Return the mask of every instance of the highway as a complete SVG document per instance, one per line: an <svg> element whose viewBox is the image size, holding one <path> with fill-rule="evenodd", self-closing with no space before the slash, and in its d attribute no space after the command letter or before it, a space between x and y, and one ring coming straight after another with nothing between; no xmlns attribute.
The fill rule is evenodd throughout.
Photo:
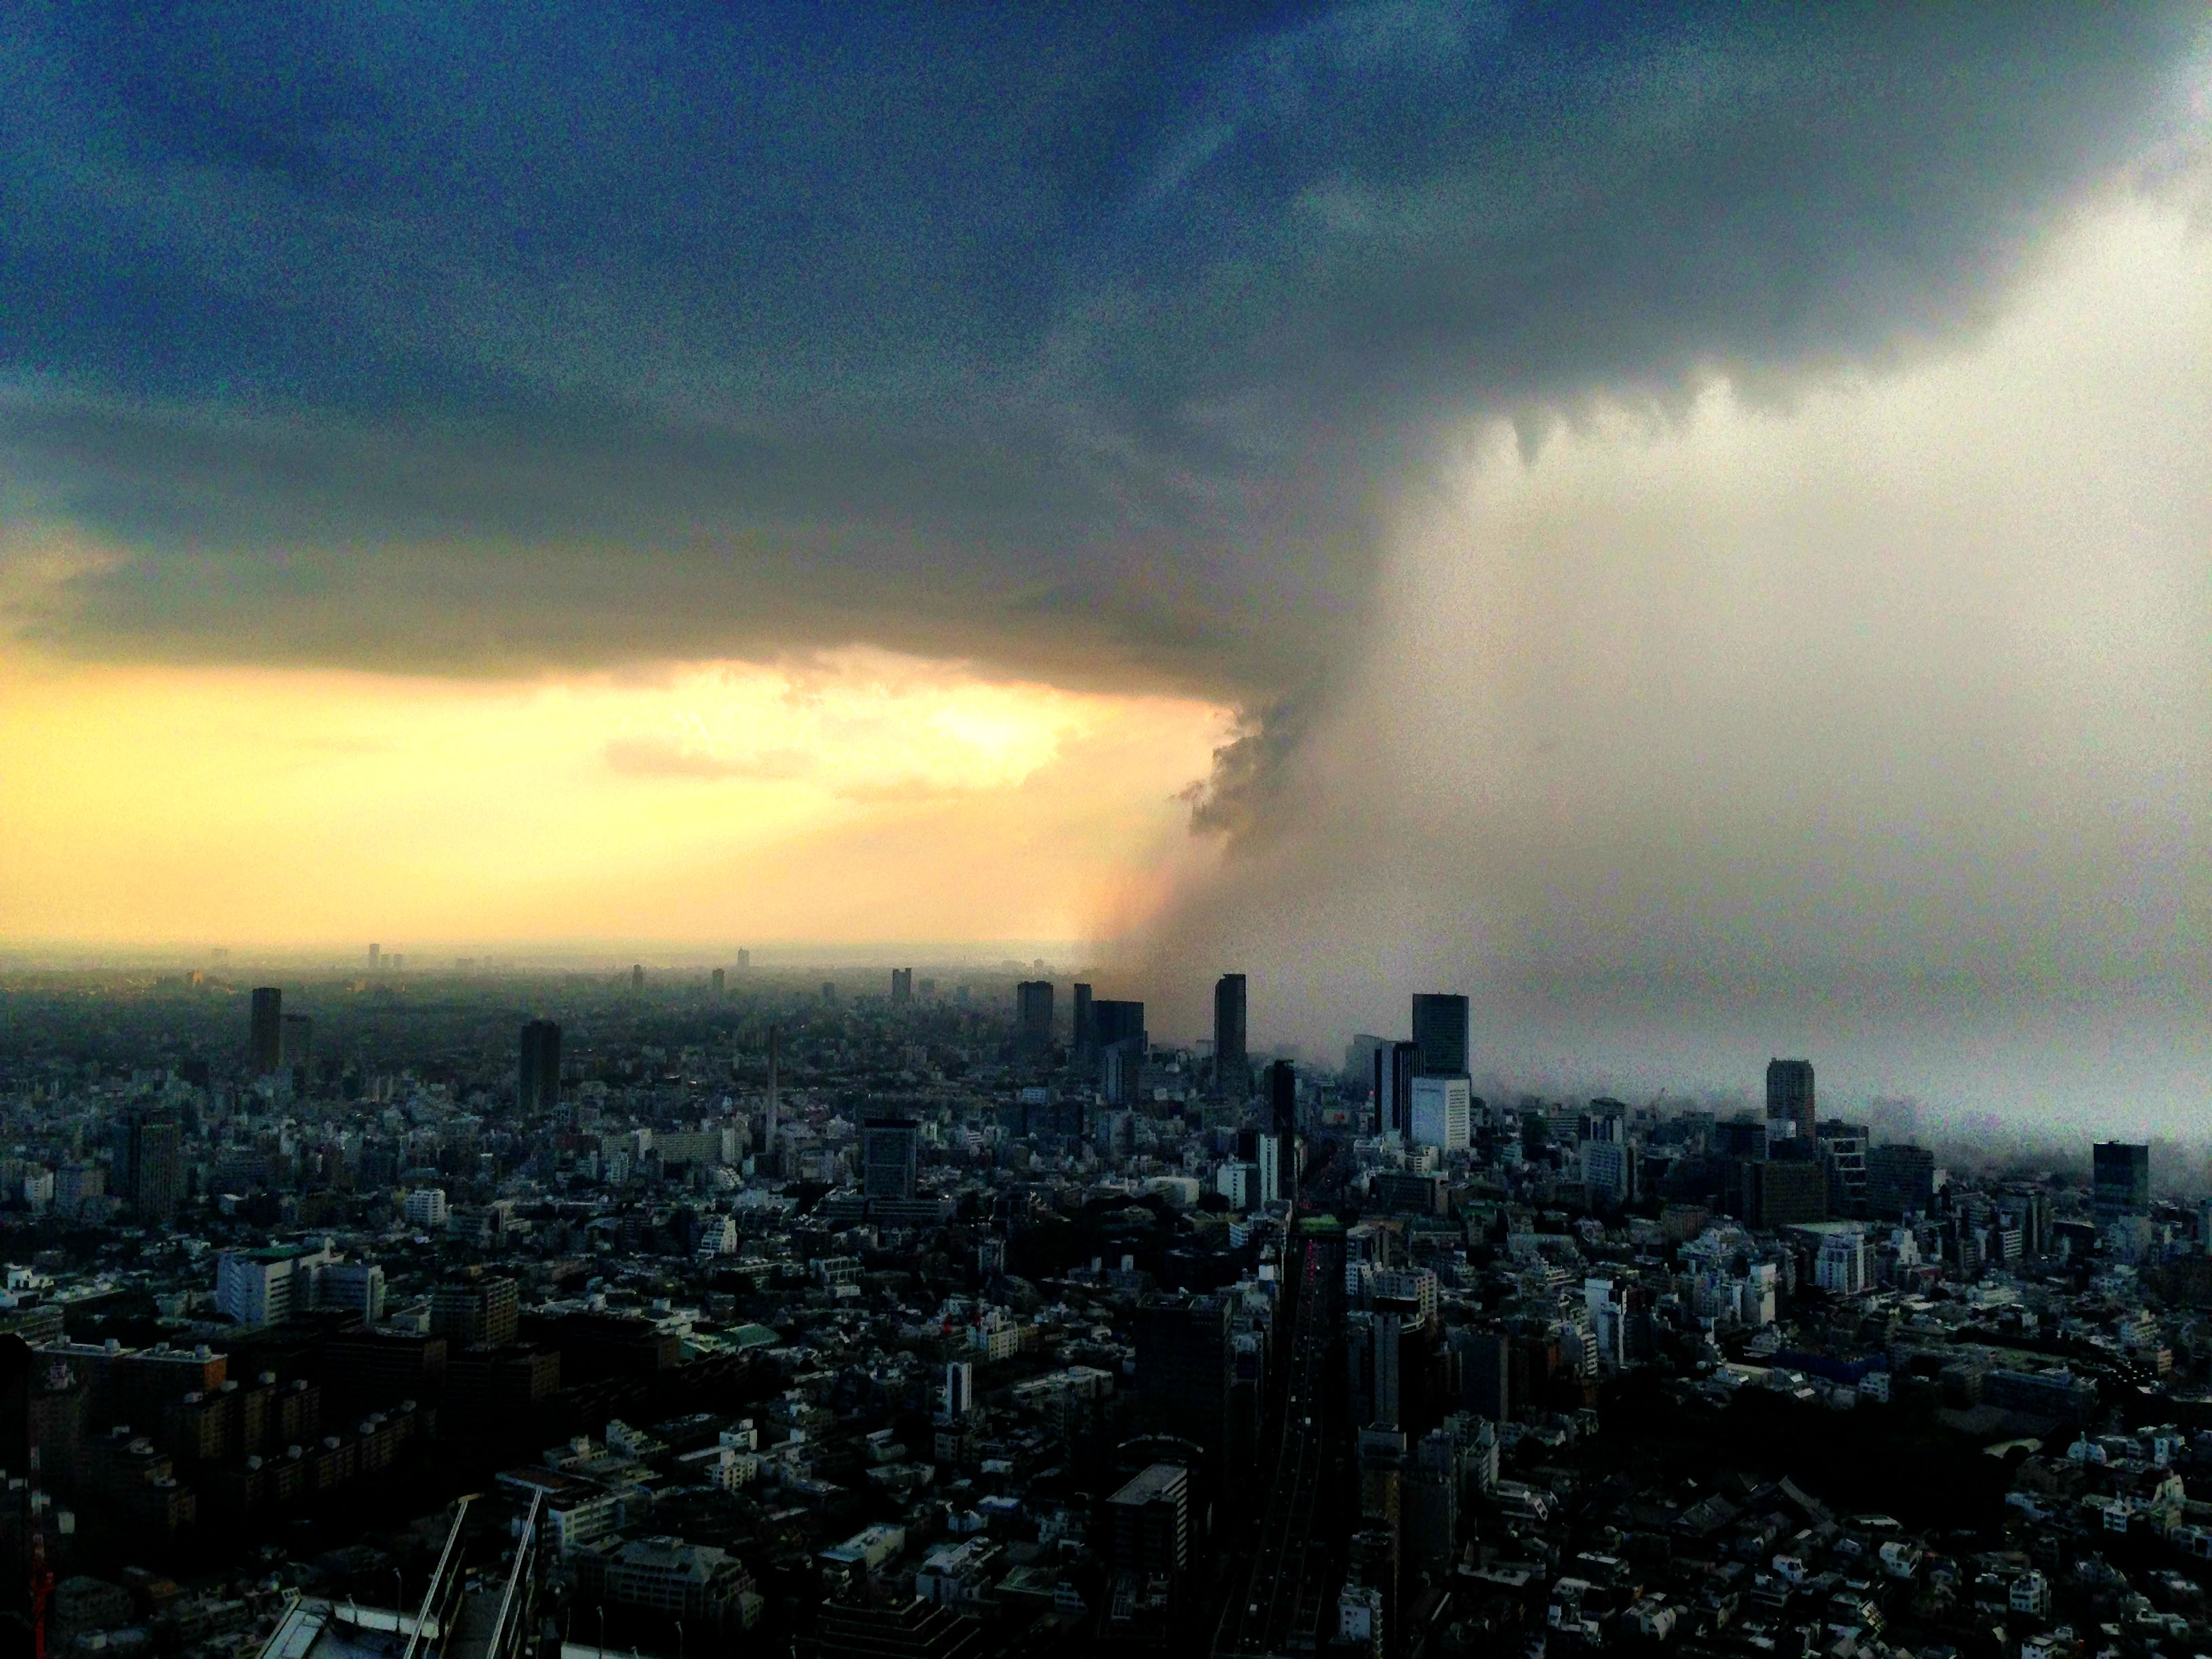
<svg viewBox="0 0 2212 1659"><path fill-rule="evenodd" d="M1328 1472L1328 1365L1334 1349L1342 1268L1340 1252L1327 1240L1297 1236L1295 1220L1284 1261L1297 1263L1296 1275L1285 1287L1294 1301L1283 1403L1276 1427L1274 1471L1243 1595L1224 1605L1213 1649L1218 1656L1258 1656L1314 1654L1322 1639L1322 1620L1334 1577L1326 1528L1317 1532L1316 1517Z"/></svg>

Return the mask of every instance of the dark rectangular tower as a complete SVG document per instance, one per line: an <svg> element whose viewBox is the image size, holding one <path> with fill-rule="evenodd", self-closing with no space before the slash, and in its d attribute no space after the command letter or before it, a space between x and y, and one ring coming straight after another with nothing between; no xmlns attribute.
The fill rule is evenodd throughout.
<svg viewBox="0 0 2212 1659"><path fill-rule="evenodd" d="M863 1195L869 1200L911 1200L916 1193L919 1132L916 1124L906 1120L890 1117L872 1117L863 1120L861 1138Z"/></svg>
<svg viewBox="0 0 2212 1659"><path fill-rule="evenodd" d="M2099 1219L2148 1211L2150 1204L2149 1150L2148 1145L2111 1142L2093 1145L2093 1200Z"/></svg>
<svg viewBox="0 0 2212 1659"><path fill-rule="evenodd" d="M1296 1137L1297 1130L1297 1096L1295 1067L1290 1060L1279 1059L1271 1064L1267 1072L1268 1092L1268 1116L1273 1133L1283 1138L1286 1143Z"/></svg>
<svg viewBox="0 0 2212 1659"><path fill-rule="evenodd" d="M1766 1115L1769 1141L1789 1140L1798 1142L1808 1157L1817 1141L1814 1066L1809 1060L1772 1059L1766 1070Z"/></svg>
<svg viewBox="0 0 2212 1659"><path fill-rule="evenodd" d="M1094 1048L1102 1091L1109 1106L1123 1107L1135 1105L1149 1043L1145 1024L1145 1005L1140 1001L1099 999L1091 1001L1090 1013Z"/></svg>
<svg viewBox="0 0 2212 1659"><path fill-rule="evenodd" d="M1412 999L1412 1040L1419 1050L1421 1074L1431 1076L1460 1076L1469 1074L1470 1045L1469 1003L1466 996L1446 994L1415 994Z"/></svg>
<svg viewBox="0 0 2212 1659"><path fill-rule="evenodd" d="M264 1076L276 1073L282 1066L283 1033L282 992L278 988L266 987L253 989L251 994L251 1021L249 1043L250 1068L256 1076Z"/></svg>
<svg viewBox="0 0 2212 1659"><path fill-rule="evenodd" d="M1224 1099L1243 1100L1249 1091L1249 1066L1247 1040L1247 979L1243 974L1224 974L1215 987L1213 1029L1216 1091Z"/></svg>
<svg viewBox="0 0 2212 1659"><path fill-rule="evenodd" d="M1934 1157L1929 1151L1911 1144L1893 1143L1872 1148L1866 1155L1867 1195L1869 1212L1879 1219L1899 1219L1909 1212L1925 1216L1933 1210Z"/></svg>
<svg viewBox="0 0 2212 1659"><path fill-rule="evenodd" d="M1073 1023L1071 1046L1075 1062L1079 1065L1090 1063L1097 1053L1097 1037L1093 1012L1093 987L1089 983L1077 982L1073 985Z"/></svg>
<svg viewBox="0 0 2212 1659"><path fill-rule="evenodd" d="M1025 1059L1038 1060L1049 1049L1053 1033L1054 1007L1054 987L1049 981L1021 981L1017 985L1016 1039L1018 1052Z"/></svg>
<svg viewBox="0 0 2212 1659"><path fill-rule="evenodd" d="M1411 1133L1412 1083L1421 1069L1419 1045L1408 1040L1387 1042L1374 1051L1373 1092L1376 1118L1374 1132L1379 1134L1395 1133L1402 1136Z"/></svg>
<svg viewBox="0 0 2212 1659"><path fill-rule="evenodd" d="M181 1125L163 1108L135 1106L126 1109L114 1127L112 1174L115 1191L135 1218L147 1224L162 1224L173 1219L183 1194Z"/></svg>
<svg viewBox="0 0 2212 1659"><path fill-rule="evenodd" d="M552 1109L559 1104L562 1028L555 1022L534 1018L520 1027L518 1081L518 1109L524 1113Z"/></svg>

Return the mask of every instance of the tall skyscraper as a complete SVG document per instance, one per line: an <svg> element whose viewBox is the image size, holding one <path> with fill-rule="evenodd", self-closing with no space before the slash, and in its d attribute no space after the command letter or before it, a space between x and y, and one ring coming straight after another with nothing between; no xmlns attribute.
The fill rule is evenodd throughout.
<svg viewBox="0 0 2212 1659"><path fill-rule="evenodd" d="M373 971L380 967L380 945L377 943L371 943L368 948L368 961L369 969Z"/></svg>
<svg viewBox="0 0 2212 1659"><path fill-rule="evenodd" d="M1406 1137L1411 1131L1412 1085L1419 1072L1419 1046L1409 1041L1389 1042L1374 1050L1373 1093L1376 1115L1375 1131L1377 1134L1396 1133Z"/></svg>
<svg viewBox="0 0 2212 1659"><path fill-rule="evenodd" d="M1376 1050L1389 1047L1390 1039L1369 1033L1359 1033L1353 1037L1346 1047L1344 1073L1346 1080L1363 1089L1371 1089L1374 1073L1374 1057Z"/></svg>
<svg viewBox="0 0 2212 1659"><path fill-rule="evenodd" d="M1297 1132L1297 1096L1295 1067L1290 1060L1279 1059L1271 1064L1267 1071L1269 1123L1273 1133L1287 1140L1295 1138Z"/></svg>
<svg viewBox="0 0 2212 1659"><path fill-rule="evenodd" d="M889 1117L864 1118L861 1130L863 1195L871 1200L909 1200L916 1193L919 1129L910 1120Z"/></svg>
<svg viewBox="0 0 2212 1659"><path fill-rule="evenodd" d="M1218 980L1215 988L1213 1029L1216 1091L1223 1098L1241 1101L1249 1093L1250 1080L1247 1037L1247 979L1243 974L1226 974Z"/></svg>
<svg viewBox="0 0 2212 1659"><path fill-rule="evenodd" d="M2093 1146L2093 1200L2100 1220L2124 1214L2146 1212L2150 1206L2149 1149L2147 1145L2107 1142Z"/></svg>
<svg viewBox="0 0 2212 1659"><path fill-rule="evenodd" d="M1445 994L1415 994L1412 999L1412 1040L1419 1050L1422 1073L1431 1076L1460 1076L1470 1073L1470 1033L1468 999L1462 995Z"/></svg>
<svg viewBox="0 0 2212 1659"><path fill-rule="evenodd" d="M561 1027L550 1020L532 1019L520 1027L519 1052L518 1106L521 1112L550 1111L558 1105L560 1092Z"/></svg>
<svg viewBox="0 0 2212 1659"><path fill-rule="evenodd" d="M1808 1060L1772 1059L1766 1070L1766 1115L1769 1141L1796 1141L1806 1156L1810 1156L1817 1139L1814 1066Z"/></svg>
<svg viewBox="0 0 2212 1659"><path fill-rule="evenodd" d="M183 1194L181 1127L164 1108L136 1106L126 1109L113 1129L113 1188L137 1219L147 1224L161 1224L173 1219Z"/></svg>
<svg viewBox="0 0 2212 1659"><path fill-rule="evenodd" d="M1090 1018L1101 1088L1109 1105L1124 1107L1136 1103L1148 1042L1145 1024L1144 1005L1141 1001L1098 999L1091 1002Z"/></svg>
<svg viewBox="0 0 2212 1659"><path fill-rule="evenodd" d="M941 1401L941 1413L947 1421L957 1422L965 1419L973 1407L973 1363L965 1361L954 1361L946 1363Z"/></svg>
<svg viewBox="0 0 2212 1659"><path fill-rule="evenodd" d="M750 951L746 948L740 948L737 953L737 966L741 972L749 969L751 965Z"/></svg>
<svg viewBox="0 0 2212 1659"><path fill-rule="evenodd" d="M763 1150L772 1162L775 1157L780 1105L780 1025L771 1022L767 1034L767 1070L764 1138Z"/></svg>
<svg viewBox="0 0 2212 1659"><path fill-rule="evenodd" d="M891 1000L897 1005L912 1002L914 989L914 975L911 967L891 969Z"/></svg>
<svg viewBox="0 0 2212 1659"><path fill-rule="evenodd" d="M1461 1326L1451 1333L1451 1345L1459 1358L1463 1405L1470 1410L1497 1423L1505 1421L1510 1414L1510 1336L1503 1330Z"/></svg>
<svg viewBox="0 0 2212 1659"><path fill-rule="evenodd" d="M278 988L263 987L252 991L249 1050L251 1070L258 1076L271 1075L281 1068L283 1058L283 1030L282 992Z"/></svg>
<svg viewBox="0 0 2212 1659"><path fill-rule="evenodd" d="M1899 1219L1909 1212L1927 1215L1933 1207L1934 1157L1931 1152L1914 1145L1896 1143L1873 1147L1865 1156L1868 1206L1872 1215L1881 1219Z"/></svg>
<svg viewBox="0 0 2212 1659"><path fill-rule="evenodd" d="M1231 1305L1208 1296L1185 1302L1159 1302L1139 1310L1135 1321L1136 1390L1139 1409L1157 1429L1194 1441L1206 1450L1212 1478L1221 1479L1220 1462L1228 1449L1230 1396L1236 1376Z"/></svg>
<svg viewBox="0 0 2212 1659"><path fill-rule="evenodd" d="M313 1021L311 1017L299 1014L286 1014L282 1017L280 1026L280 1063L285 1068L305 1066L311 1061L313 1047Z"/></svg>
<svg viewBox="0 0 2212 1659"><path fill-rule="evenodd" d="M630 988L635 992L642 991L645 982L645 974L641 963L634 963L630 975Z"/></svg>
<svg viewBox="0 0 2212 1659"><path fill-rule="evenodd" d="M1294 1143L1287 1136L1265 1133L1256 1137L1255 1152L1259 1177L1259 1201L1265 1205L1281 1201L1285 1196L1286 1178L1294 1179L1295 1159L1288 1154Z"/></svg>
<svg viewBox="0 0 2212 1659"><path fill-rule="evenodd" d="M720 998L725 994L726 985L726 969L717 966L712 971L710 976L710 988L714 997Z"/></svg>
<svg viewBox="0 0 2212 1659"><path fill-rule="evenodd" d="M1024 981L1017 985L1016 1039L1018 1050L1025 1059L1040 1059L1049 1048L1053 1035L1054 988L1050 981Z"/></svg>
<svg viewBox="0 0 2212 1659"><path fill-rule="evenodd" d="M1446 1152L1466 1150L1471 1143L1472 1093L1465 1076L1423 1076L1412 1079L1408 1086L1409 1101L1407 1140L1413 1145L1435 1147Z"/></svg>
<svg viewBox="0 0 2212 1659"><path fill-rule="evenodd" d="M1088 983L1078 982L1073 986L1073 1007L1071 1044L1075 1062L1079 1065L1090 1064L1097 1053L1097 1035L1093 1017L1093 987Z"/></svg>

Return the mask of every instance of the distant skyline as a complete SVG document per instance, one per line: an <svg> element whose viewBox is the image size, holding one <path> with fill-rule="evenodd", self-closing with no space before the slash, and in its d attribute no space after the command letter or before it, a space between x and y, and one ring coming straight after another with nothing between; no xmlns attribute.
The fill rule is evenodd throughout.
<svg viewBox="0 0 2212 1659"><path fill-rule="evenodd" d="M994 13L767 5L730 11L33 8L0 52L0 953L174 941L480 953L627 939L866 952L971 939L1079 940L1170 1030L1201 1030L1214 976L1249 973L1253 1042L1336 1041L1424 988L1470 996L1475 1051L1555 1078L1707 1076L1711 1054L1804 1051L1858 1088L2043 1119L2131 1110L2184 1127L2212 1096L2212 30L2203 8L1565 9L1388 0L1370 4Z"/></svg>

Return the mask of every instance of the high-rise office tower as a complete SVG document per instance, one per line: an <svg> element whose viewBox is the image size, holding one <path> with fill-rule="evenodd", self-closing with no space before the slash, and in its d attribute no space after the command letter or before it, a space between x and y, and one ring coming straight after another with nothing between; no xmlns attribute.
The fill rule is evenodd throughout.
<svg viewBox="0 0 2212 1659"><path fill-rule="evenodd" d="M634 963L630 975L630 988L635 992L642 991L645 982L645 974L641 963Z"/></svg>
<svg viewBox="0 0 2212 1659"><path fill-rule="evenodd" d="M780 1106L780 1025L771 1023L768 1030L764 1150L772 1161L775 1157Z"/></svg>
<svg viewBox="0 0 2212 1659"><path fill-rule="evenodd" d="M1279 1059L1269 1066L1267 1073L1268 1119L1273 1133L1287 1140L1295 1138L1297 1132L1297 1092L1295 1067L1290 1060Z"/></svg>
<svg viewBox="0 0 2212 1659"><path fill-rule="evenodd" d="M942 1413L947 1420L956 1422L965 1419L973 1407L973 1363L965 1361L953 1361L946 1363L941 1401Z"/></svg>
<svg viewBox="0 0 2212 1659"><path fill-rule="evenodd" d="M908 1200L915 1197L917 1185L918 1127L908 1120L889 1117L864 1118L861 1134L863 1195L871 1200Z"/></svg>
<svg viewBox="0 0 2212 1659"><path fill-rule="evenodd" d="M1091 1017L1094 1041L1101 1050L1117 1043L1134 1044L1141 1048L1146 1039L1144 1002L1135 1000L1097 999L1091 1004Z"/></svg>
<svg viewBox="0 0 2212 1659"><path fill-rule="evenodd" d="M823 981L821 987L821 1000L827 1006L836 1006L837 1002L837 988L835 981Z"/></svg>
<svg viewBox="0 0 2212 1659"><path fill-rule="evenodd" d="M1820 1121L1817 1126L1819 1158L1828 1172L1831 1188L1829 1205L1831 1215L1838 1219L1866 1216L1868 1200L1869 1133L1865 1126L1835 1118Z"/></svg>
<svg viewBox="0 0 2212 1659"><path fill-rule="evenodd" d="M1104 1501L1103 1554L1115 1571L1146 1578L1174 1579L1189 1565L1191 1546L1189 1473L1181 1465L1159 1462L1136 1474Z"/></svg>
<svg viewBox="0 0 2212 1659"><path fill-rule="evenodd" d="M1214 994L1213 1026L1216 1091L1225 1099L1243 1100L1249 1091L1250 1079L1247 1040L1247 979L1243 974L1226 974L1218 981Z"/></svg>
<svg viewBox="0 0 2212 1659"><path fill-rule="evenodd" d="M2148 1212L2150 1205L2149 1149L2148 1145L2109 1142L2093 1145L2093 1198L2096 1212L2100 1220L2124 1214Z"/></svg>
<svg viewBox="0 0 2212 1659"><path fill-rule="evenodd" d="M1468 1409L1495 1422L1503 1422L1510 1416L1510 1336L1503 1330L1459 1326L1451 1333L1451 1345L1459 1360L1463 1405Z"/></svg>
<svg viewBox="0 0 2212 1659"><path fill-rule="evenodd" d="M1420 1069L1419 1045L1410 1041L1389 1042L1374 1050L1373 1094L1376 1115L1375 1133L1407 1135L1411 1130L1412 1084Z"/></svg>
<svg viewBox="0 0 2212 1659"><path fill-rule="evenodd" d="M1406 1134L1409 1144L1438 1148L1445 1152L1466 1150L1471 1143L1472 1096L1465 1076L1421 1076L1412 1079L1408 1085L1409 1102Z"/></svg>
<svg viewBox="0 0 2212 1659"><path fill-rule="evenodd" d="M1286 1171L1294 1169L1294 1159L1285 1154L1294 1144L1287 1136L1266 1133L1256 1137L1256 1162L1259 1173L1259 1201L1263 1204L1280 1202L1285 1195Z"/></svg>
<svg viewBox="0 0 2212 1659"><path fill-rule="evenodd" d="M513 1343L518 1335L520 1307L518 1282L505 1276L443 1283L433 1288L430 1309L430 1334L447 1336L457 1345L482 1344L498 1346Z"/></svg>
<svg viewBox="0 0 2212 1659"><path fill-rule="evenodd" d="M1371 1089L1374 1073L1374 1058L1376 1051L1389 1047L1390 1039L1368 1033L1355 1035L1346 1048L1344 1072L1346 1079L1362 1089Z"/></svg>
<svg viewBox="0 0 2212 1659"><path fill-rule="evenodd" d="M1766 1115L1769 1141L1795 1141L1807 1156L1810 1156L1817 1140L1814 1066L1809 1060L1771 1059L1766 1070Z"/></svg>
<svg viewBox="0 0 2212 1659"><path fill-rule="evenodd" d="M1415 994L1412 999L1412 1039L1419 1051L1422 1073L1432 1076L1462 1076L1470 1073L1469 1005L1466 996L1446 994Z"/></svg>
<svg viewBox="0 0 2212 1659"><path fill-rule="evenodd" d="M891 999L894 1003L901 1004L911 1002L914 990L914 975L912 968L891 969Z"/></svg>
<svg viewBox="0 0 2212 1659"><path fill-rule="evenodd" d="M265 986L252 991L249 1050L251 1070L257 1075L265 1076L277 1072L282 1065L283 1022L281 988Z"/></svg>
<svg viewBox="0 0 2212 1659"><path fill-rule="evenodd" d="M561 1027L550 1020L533 1019L520 1027L519 1051L518 1106L520 1112L549 1111L557 1106L560 1094Z"/></svg>
<svg viewBox="0 0 2212 1659"><path fill-rule="evenodd" d="M749 948L740 948L737 953L737 966L741 972L749 969L751 964L750 953Z"/></svg>
<svg viewBox="0 0 2212 1659"><path fill-rule="evenodd" d="M375 969L380 966L380 944L372 942L368 948L368 962L371 971Z"/></svg>
<svg viewBox="0 0 2212 1659"><path fill-rule="evenodd" d="M1909 1212L1926 1216L1933 1208L1934 1156L1929 1150L1909 1144L1896 1143L1872 1147L1865 1156L1868 1208L1875 1218L1900 1219Z"/></svg>
<svg viewBox="0 0 2212 1659"><path fill-rule="evenodd" d="M1161 1302L1139 1309L1135 1320L1136 1391L1140 1412L1159 1430L1194 1441L1206 1450L1212 1478L1221 1479L1220 1461L1228 1448L1230 1396L1236 1376L1231 1308L1227 1301L1207 1297L1184 1302Z"/></svg>
<svg viewBox="0 0 2212 1659"><path fill-rule="evenodd" d="M1049 1049L1053 1033L1054 987L1049 981L1024 981L1017 985L1016 1039L1018 1050L1025 1059L1038 1059Z"/></svg>
<svg viewBox="0 0 2212 1659"><path fill-rule="evenodd" d="M1148 1045L1142 1001L1097 999L1091 1002L1089 1017L1101 1088L1109 1106L1127 1107L1136 1103Z"/></svg>
<svg viewBox="0 0 2212 1659"><path fill-rule="evenodd" d="M1093 1016L1093 987L1088 983L1078 982L1073 986L1073 1007L1071 1044L1075 1062L1079 1065L1090 1063L1097 1053L1097 1036Z"/></svg>
<svg viewBox="0 0 2212 1659"><path fill-rule="evenodd" d="M113 1189L139 1222L158 1225L173 1219L183 1193L181 1127L165 1109L135 1105L126 1109L113 1128Z"/></svg>
<svg viewBox="0 0 2212 1659"><path fill-rule="evenodd" d="M312 1059L313 1036L313 1021L311 1017L299 1014L286 1014L282 1017L280 1026L280 1063L285 1068L305 1066Z"/></svg>
<svg viewBox="0 0 2212 1659"><path fill-rule="evenodd" d="M712 970L710 976L711 994L719 999L725 994L726 985L726 970L720 966Z"/></svg>

